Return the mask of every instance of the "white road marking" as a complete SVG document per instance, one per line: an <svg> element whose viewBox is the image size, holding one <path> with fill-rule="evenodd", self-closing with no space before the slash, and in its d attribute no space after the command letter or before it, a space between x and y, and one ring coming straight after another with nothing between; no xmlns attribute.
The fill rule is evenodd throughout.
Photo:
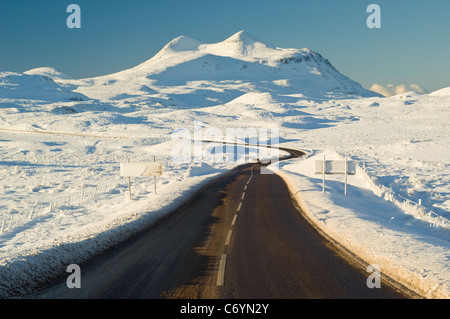
<svg viewBox="0 0 450 319"><path fill-rule="evenodd" d="M226 254L222 254L221 257L219 265L217 281L217 286L223 286L224 284L225 268L227 256ZM244 200L246 193L247 187L251 180L253 176L253 168L251 171L251 175L244 188L244 191L242 195L241 200L238 206L237 211L237 212L234 217L231 225L234 226L236 222L238 215L237 213L241 211L242 205L242 200ZM227 247L230 243L233 230L231 229L230 229L227 236L225 243Z"/></svg>
<svg viewBox="0 0 450 319"><path fill-rule="evenodd" d="M232 234L232 230L229 230L225 243L226 247L227 246L230 244Z"/></svg>
<svg viewBox="0 0 450 319"><path fill-rule="evenodd" d="M217 281L217 286L223 286L224 284L225 268L227 255L226 254L222 254L221 259L219 265Z"/></svg>
<svg viewBox="0 0 450 319"><path fill-rule="evenodd" d="M234 226L236 222L238 214L234 214L236 215L234 217L231 225Z"/></svg>

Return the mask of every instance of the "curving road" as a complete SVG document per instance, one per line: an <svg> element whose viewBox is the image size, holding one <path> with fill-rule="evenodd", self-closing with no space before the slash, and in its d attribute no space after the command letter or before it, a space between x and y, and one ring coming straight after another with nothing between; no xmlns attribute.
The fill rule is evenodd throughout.
<svg viewBox="0 0 450 319"><path fill-rule="evenodd" d="M186 205L135 238L81 266L81 289L68 289L66 283L66 277L46 288L36 298L116 298L120 299L133 298L215 299L224 298L250 299L255 298L285 299L308 298L408 298L407 294L401 292L382 276L381 288L368 288L366 282L368 274L365 269L318 232L305 218L293 200L285 183L277 174L261 174L261 166L257 164L247 164L221 177L206 187ZM291 152L292 157L302 156L303 152L284 149Z"/></svg>

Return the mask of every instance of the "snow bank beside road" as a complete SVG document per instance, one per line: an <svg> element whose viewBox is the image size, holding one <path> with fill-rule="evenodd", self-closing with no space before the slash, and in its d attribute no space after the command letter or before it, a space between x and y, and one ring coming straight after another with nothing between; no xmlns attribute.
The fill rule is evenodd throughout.
<svg viewBox="0 0 450 319"><path fill-rule="evenodd" d="M86 225L80 223L77 219L71 220L53 217L46 222L37 223L28 229L20 229L11 236L2 236L12 238L3 242L0 252L0 298L11 298L28 294L56 276L63 275L67 266L74 263L80 265L91 258L128 239L134 235L156 223L160 219L182 205L192 197L194 193L206 185L214 178L227 171L211 170L200 176L193 176L185 179L181 182L173 182L171 189L166 188L159 191L159 195L151 194L141 194L139 201L129 199L124 191L113 199L114 207L113 217L108 217L110 211L103 209L97 210L96 214L88 215ZM102 200L98 198L86 204L85 210L92 213ZM32 237L31 232L46 234L36 243L28 243L26 239ZM108 201L103 198L103 202Z"/></svg>
<svg viewBox="0 0 450 319"><path fill-rule="evenodd" d="M341 245L369 264L378 264L382 273L398 281L425 298L450 298L449 255L450 244L449 240L450 225L439 219L440 226L427 220L420 219L391 202L376 194L376 185L370 182L370 177L360 168L357 174L348 178L348 195L344 196L344 179L342 175L326 176L326 192L322 193L322 176L314 174L314 161L323 159L323 153L306 159L295 159L280 164L280 169L276 172L286 181L295 197L309 218L322 230ZM340 156L332 151L325 151L327 159L336 159Z"/></svg>
<svg viewBox="0 0 450 319"><path fill-rule="evenodd" d="M213 166L190 163L175 163L169 159L173 141L165 142L160 139L140 138L101 140L97 137L47 134L27 134L12 132L2 132L3 146L1 150L2 162L0 189L4 195L0 204L0 227L5 224L0 236L0 298L8 298L29 293L56 275L63 275L69 264L79 264L141 231L187 201L199 189L213 178L233 168L234 163ZM158 195L154 193L153 178L132 178L133 200L129 199L127 180L119 175L119 163L127 157L139 161L152 161L155 154L157 160L163 162L165 174L157 179ZM106 191L101 191L105 185L116 185ZM92 189L99 189L93 196ZM34 212L30 218L30 212L34 207ZM80 198L80 192L86 193Z"/></svg>

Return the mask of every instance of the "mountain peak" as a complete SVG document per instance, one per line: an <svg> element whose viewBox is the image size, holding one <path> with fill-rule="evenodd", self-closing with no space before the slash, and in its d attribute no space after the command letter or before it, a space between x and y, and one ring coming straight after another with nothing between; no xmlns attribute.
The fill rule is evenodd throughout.
<svg viewBox="0 0 450 319"><path fill-rule="evenodd" d="M68 80L72 79L71 77L65 74L54 68L50 67L38 67L40 68L35 68L24 72L24 74L31 75L35 75L46 76L54 80Z"/></svg>
<svg viewBox="0 0 450 319"><path fill-rule="evenodd" d="M235 43L239 42L244 44L247 45L251 45L256 43L256 42L265 44L265 43L252 34L244 30L241 30L225 40L224 42L227 43Z"/></svg>
<svg viewBox="0 0 450 319"><path fill-rule="evenodd" d="M273 49L276 49L273 45L266 43L258 38L252 34L244 30L241 30L225 40L221 43L227 44L225 43L232 44L238 44L245 47L252 46L252 47L257 46L265 47Z"/></svg>
<svg viewBox="0 0 450 319"><path fill-rule="evenodd" d="M170 57L179 53L190 51L197 51L202 43L194 39L183 35L172 40L163 47L154 57L147 61L143 63L144 65L151 62L165 58Z"/></svg>
<svg viewBox="0 0 450 319"><path fill-rule="evenodd" d="M193 51L198 50L198 46L202 44L198 41L192 38L185 36L179 36L168 43L165 47L165 49L169 49L173 51Z"/></svg>
<svg viewBox="0 0 450 319"><path fill-rule="evenodd" d="M234 34L230 37L223 41L218 43L201 45L200 48L203 52L221 56L226 56L236 58L241 58L245 59L252 58L264 58L272 55L278 51L274 46L266 43L257 38L257 37L246 31L242 30Z"/></svg>

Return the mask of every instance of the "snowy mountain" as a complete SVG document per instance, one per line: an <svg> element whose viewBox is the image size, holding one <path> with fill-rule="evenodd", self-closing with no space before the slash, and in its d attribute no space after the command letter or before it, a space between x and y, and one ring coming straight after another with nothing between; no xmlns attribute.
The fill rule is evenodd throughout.
<svg viewBox="0 0 450 319"><path fill-rule="evenodd" d="M432 96L450 96L450 87L448 87L446 88L440 89L429 94Z"/></svg>
<svg viewBox="0 0 450 319"><path fill-rule="evenodd" d="M58 84L52 79L46 75L40 74L29 74L13 72L2 70L0 70L0 97L10 99L37 100L53 101L64 100L81 101L89 99L82 94L74 92Z"/></svg>
<svg viewBox="0 0 450 319"><path fill-rule="evenodd" d="M37 75L46 76L56 81L61 80L68 80L72 79L71 77L65 74L54 68L50 67L41 67L39 68L35 68L24 72L24 74L33 75Z"/></svg>
<svg viewBox="0 0 450 319"><path fill-rule="evenodd" d="M179 108L193 108L215 106L225 104L248 93L269 93L277 95L301 94L308 97L322 99L356 97L375 97L380 95L364 88L338 71L330 62L319 54L308 49L285 49L263 42L248 32L240 31L221 42L207 45L186 36L176 37L160 50L155 56L133 68L109 75L87 79L75 80L51 67L36 68L21 74L2 70L0 91L1 97L43 100L85 100L90 99L124 101L130 100L150 105L171 106Z"/></svg>
<svg viewBox="0 0 450 319"><path fill-rule="evenodd" d="M330 94L336 97L340 95L370 97L379 96L378 94L363 88L357 83L342 74L326 59L319 54L308 49L283 49L264 42L247 32L241 31L221 42L212 44L205 44L185 36L181 36L171 41L152 58L133 68L109 75L85 80L80 83L79 91L93 98L118 98L147 93L170 93L171 101L178 101L178 106L211 106L226 103L243 94L250 92L281 92L285 94L302 94L306 96L322 98ZM184 97L186 89L193 93L214 93L215 101L205 99L194 102ZM167 88L179 87L180 95Z"/></svg>

